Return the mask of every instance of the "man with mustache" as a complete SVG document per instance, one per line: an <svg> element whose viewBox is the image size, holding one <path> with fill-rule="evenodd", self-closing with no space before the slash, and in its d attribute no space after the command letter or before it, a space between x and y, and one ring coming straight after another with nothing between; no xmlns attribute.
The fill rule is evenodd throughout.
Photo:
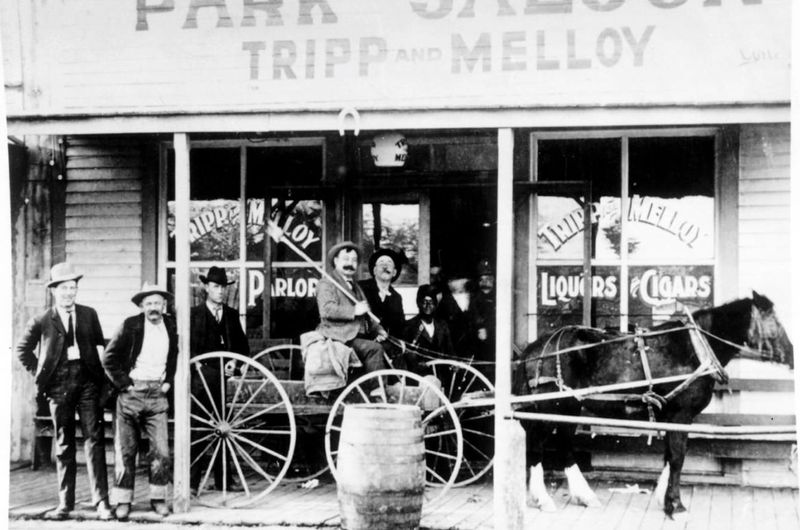
<svg viewBox="0 0 800 530"><path fill-rule="evenodd" d="M369 316L370 307L361 288L355 280L360 254L358 247L352 242L347 241L333 246L327 254L327 263L330 269L330 278L323 276L317 286L316 298L319 310L320 320L317 330L322 336L341 342L352 348L363 364L366 372L387 368L384 349L382 343L387 337L387 333L381 325L373 321ZM345 293L353 297L355 303Z"/></svg>
<svg viewBox="0 0 800 530"><path fill-rule="evenodd" d="M380 323L390 336L400 338L405 324L405 314L403 308L402 296L395 290L392 284L400 276L404 257L399 253L387 248L380 248L373 253L368 262L368 268L373 278L359 282L372 312L380 319Z"/></svg>
<svg viewBox="0 0 800 530"><path fill-rule="evenodd" d="M167 488L172 476L168 438L168 393L172 388L177 364L178 342L175 318L164 313L170 293L158 286L145 283L140 291L132 297L131 301L142 309L141 314L126 319L108 344L102 358L103 367L119 393L116 404L115 467L115 496L117 500L116 515L119 520L127 520L133 499L136 463L141 428L147 437L149 444L148 460L151 508L160 516L170 515L166 502Z"/></svg>
<svg viewBox="0 0 800 530"><path fill-rule="evenodd" d="M84 275L75 273L71 265L65 262L54 265L51 270L51 279L47 284L53 295L54 307L31 319L16 348L18 357L27 370L34 375L38 391L47 398L54 426L57 460L56 465L59 488L59 503L56 509L46 514L46 519L65 520L74 508L76 472L75 418L78 414L83 435L89 481L98 516L102 520L112 519L112 515L108 502L107 476L104 446L103 413L99 395L105 379L98 352L104 345L104 337L95 309L75 303L79 281Z"/></svg>

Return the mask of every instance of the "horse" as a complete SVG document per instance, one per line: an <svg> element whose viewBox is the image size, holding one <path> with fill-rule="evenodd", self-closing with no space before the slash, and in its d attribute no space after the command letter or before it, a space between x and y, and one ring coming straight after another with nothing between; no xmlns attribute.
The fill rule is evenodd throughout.
<svg viewBox="0 0 800 530"><path fill-rule="evenodd" d="M578 326L568 326L546 334L525 348L514 375L513 390L517 396L581 389L628 382L639 382L679 375L685 377L681 382L672 380L643 389L626 390L627 394L598 394L574 397L568 394L553 400L544 400L518 406L517 411L578 415L583 407L598 415L632 419L652 419L662 422L689 424L711 401L715 380L721 381L727 378L723 367L743 350L755 350L762 359L793 365L793 347L768 298L753 291L752 297L694 312L688 323L670 321L650 329L631 334ZM555 511L555 505L544 485L542 462L543 444L554 433L572 498L585 506L599 506L599 501L578 468L573 451L574 425L558 424L554 429L551 423L522 420L527 435L526 464L529 474L528 504L544 511ZM688 434L684 432L666 432L664 466L655 493L668 517L686 511L680 496L680 476L687 449ZM699 369L703 353L696 350L698 334L706 338L709 369Z"/></svg>

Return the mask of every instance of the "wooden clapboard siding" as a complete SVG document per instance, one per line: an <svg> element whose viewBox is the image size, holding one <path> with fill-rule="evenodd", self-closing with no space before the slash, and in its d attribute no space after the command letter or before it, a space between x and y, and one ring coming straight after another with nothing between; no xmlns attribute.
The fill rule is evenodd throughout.
<svg viewBox="0 0 800 530"><path fill-rule="evenodd" d="M142 193L145 174L145 164L141 145L136 139L109 137L77 137L67 139L66 234L66 247L67 259L76 265L85 275L80 287L80 301L95 308L99 314L104 333L108 337L124 318L136 311L129 299L141 286L143 239Z"/></svg>
<svg viewBox="0 0 800 530"><path fill-rule="evenodd" d="M759 125L742 125L740 136L739 221L739 254L740 264L739 291L744 294L752 288L760 290L774 301L784 322L790 322L792 309L788 286L790 235L788 224L790 217L790 197L788 192L790 185L790 135L789 124L763 124ZM748 234L760 234L749 238Z"/></svg>

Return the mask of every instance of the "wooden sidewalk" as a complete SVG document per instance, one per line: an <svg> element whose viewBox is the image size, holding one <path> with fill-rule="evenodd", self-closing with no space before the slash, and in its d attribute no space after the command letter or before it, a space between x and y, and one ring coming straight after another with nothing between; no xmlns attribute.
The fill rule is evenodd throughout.
<svg viewBox="0 0 800 530"><path fill-rule="evenodd" d="M650 530L739 529L780 530L800 528L798 512L798 490L785 488L775 489L710 485L687 485L683 487L683 499L690 512L689 517L673 521L666 519L651 494L635 492L631 485L604 481L591 483L603 504L600 508L589 509L570 503L565 481L556 478L548 481L554 499L560 508L557 513L543 513L535 509L526 510L526 527L541 530L578 530L645 529ZM292 525L322 528L339 528L339 519L335 485L329 478L313 489L304 489L295 484L281 485L262 502L251 509L217 509L195 506L187 514L174 514L166 519L158 518L149 511L146 476L142 473L137 479L135 505L130 519L134 521L163 521L172 523L269 526ZM492 528L493 511L491 481L452 490L443 501L423 514L422 527L429 529L487 530ZM24 467L13 470L10 475L9 519L39 518L56 504L56 481L54 468L47 468L36 471ZM84 466L79 466L76 518L93 519L94 514L89 503L88 485ZM652 489L653 484L640 484L643 488Z"/></svg>

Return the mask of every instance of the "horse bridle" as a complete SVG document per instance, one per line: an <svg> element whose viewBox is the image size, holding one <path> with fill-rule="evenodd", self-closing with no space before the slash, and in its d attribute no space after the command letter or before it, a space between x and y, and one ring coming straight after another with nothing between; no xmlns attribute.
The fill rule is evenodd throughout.
<svg viewBox="0 0 800 530"><path fill-rule="evenodd" d="M750 323L747 334L747 345L753 350L755 354L760 354L762 359L765 358L772 359L775 355L773 344L779 337L781 327L776 315L772 309L764 310L759 309L754 303L751 307L751 316Z"/></svg>

